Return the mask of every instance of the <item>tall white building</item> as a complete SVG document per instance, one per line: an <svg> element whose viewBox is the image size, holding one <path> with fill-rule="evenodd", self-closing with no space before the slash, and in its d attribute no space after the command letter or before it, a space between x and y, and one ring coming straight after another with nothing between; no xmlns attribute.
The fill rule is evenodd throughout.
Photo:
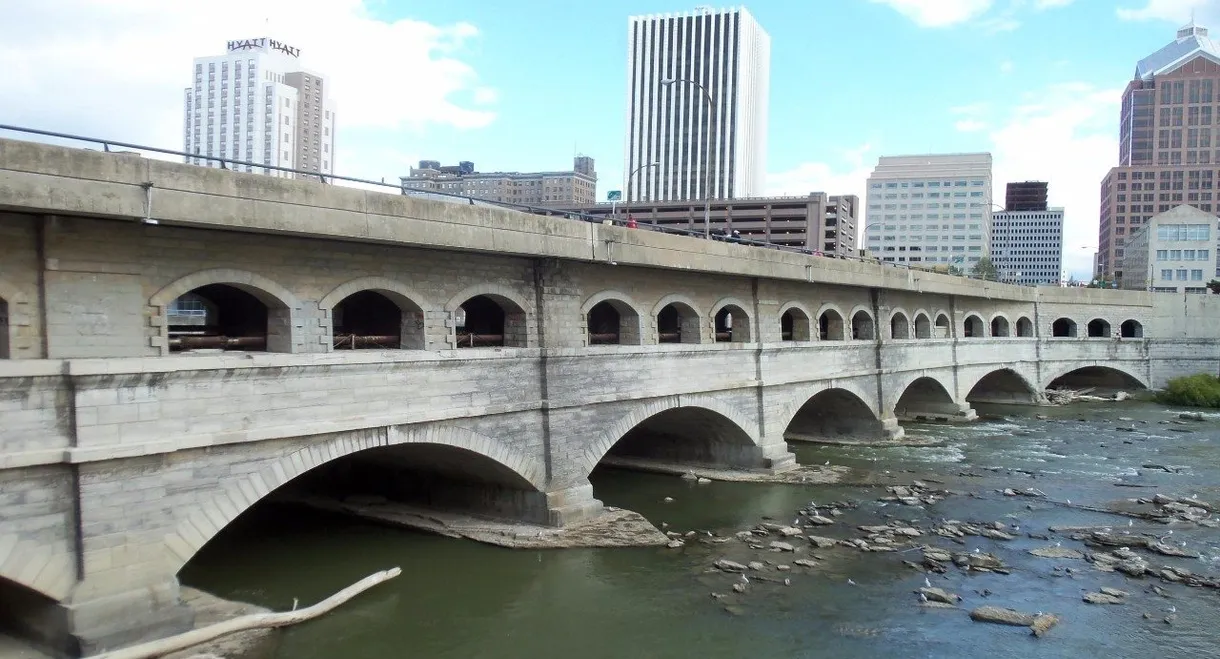
<svg viewBox="0 0 1220 659"><path fill-rule="evenodd" d="M1062 278L1063 228L1064 214L1063 208L1048 208L1041 210L996 212L991 215L992 228L990 257L996 268L1001 281L1025 285L1058 285Z"/></svg>
<svg viewBox="0 0 1220 659"><path fill-rule="evenodd" d="M769 91L770 37L744 8L717 10L702 7L693 12L630 17L628 28L628 75L624 185L629 199L656 201L705 199L710 188L711 198L722 199L761 195L764 187Z"/></svg>
<svg viewBox="0 0 1220 659"><path fill-rule="evenodd" d="M992 156L988 153L964 153L882 157L868 180L865 216L865 248L882 261L921 265L948 265L967 270L989 252L992 198Z"/></svg>
<svg viewBox="0 0 1220 659"><path fill-rule="evenodd" d="M224 55L195 58L194 62L193 85L185 89L184 151L192 154L220 157L273 166L331 174L334 169L335 111L328 96L324 77L300 67L299 49L267 37L229 41ZM294 174L244 165L230 168L290 177ZM186 162L219 168L220 162L188 157Z"/></svg>

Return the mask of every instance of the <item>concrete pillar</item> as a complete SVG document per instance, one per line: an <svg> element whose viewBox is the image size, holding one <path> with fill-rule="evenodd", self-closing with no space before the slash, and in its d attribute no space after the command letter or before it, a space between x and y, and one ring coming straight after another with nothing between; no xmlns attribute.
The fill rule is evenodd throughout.
<svg viewBox="0 0 1220 659"><path fill-rule="evenodd" d="M121 574L84 580L79 583L64 606L67 616L70 654L89 656L103 651L161 638L189 630L194 624L194 612L181 602L178 579L172 574L155 574L133 575L130 582Z"/></svg>
<svg viewBox="0 0 1220 659"><path fill-rule="evenodd" d="M550 525L559 527L570 526L581 523L595 517L602 512L604 507L601 501L594 497L592 484L585 480L581 483L561 489L550 491L545 494L547 502Z"/></svg>

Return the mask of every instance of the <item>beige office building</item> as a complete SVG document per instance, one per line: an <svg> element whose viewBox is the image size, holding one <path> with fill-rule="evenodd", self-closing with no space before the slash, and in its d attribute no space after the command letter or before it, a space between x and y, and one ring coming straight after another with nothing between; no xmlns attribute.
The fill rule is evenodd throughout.
<svg viewBox="0 0 1220 659"><path fill-rule="evenodd" d="M853 195L832 196L818 191L805 196L758 197L728 200L712 200L710 207L710 230L717 233L739 231L741 238L832 255L855 256L859 198ZM634 219L641 227L655 226L682 229L700 234L704 232L704 203L697 200L681 201L650 201L614 205L606 203L580 207L567 207L562 210L609 217L613 209L618 220Z"/></svg>
<svg viewBox="0 0 1220 659"><path fill-rule="evenodd" d="M1125 244L1124 273L1121 283L1122 288L1160 292L1204 294L1208 292L1206 284L1212 277L1220 233L1217 229L1215 215L1187 205L1180 205L1170 210L1157 214L1141 225L1128 237Z"/></svg>
<svg viewBox="0 0 1220 659"><path fill-rule="evenodd" d="M545 207L587 205L595 203L597 178L593 158L586 156L575 156L573 171L555 171L524 173L514 172L500 172L482 173L474 171L474 162L464 161L454 166L443 166L437 161L421 161L419 168L412 168L409 176L399 177L404 195L411 191L429 191L477 198L491 201Z"/></svg>
<svg viewBox="0 0 1220 659"><path fill-rule="evenodd" d="M1110 170L1100 185L1100 214L1096 275L1123 280L1125 275L1123 264L1128 238L1155 215L1186 203L1212 215L1220 212L1220 198L1215 197L1220 180L1220 48L1209 38L1207 29L1191 24L1179 30L1174 41L1137 63L1135 76L1124 91L1121 114L1119 166Z"/></svg>

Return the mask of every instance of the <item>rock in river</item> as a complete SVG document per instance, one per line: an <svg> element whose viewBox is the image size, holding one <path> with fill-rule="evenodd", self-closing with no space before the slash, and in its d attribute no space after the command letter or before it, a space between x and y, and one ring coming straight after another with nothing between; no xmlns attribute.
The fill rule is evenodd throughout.
<svg viewBox="0 0 1220 659"><path fill-rule="evenodd" d="M839 541L834 539L820 536L811 535L807 538L813 545L819 549L823 549L833 547L839 544Z"/></svg>
<svg viewBox="0 0 1220 659"><path fill-rule="evenodd" d="M743 572L747 570L747 566L727 559L719 559L714 563L714 567L725 572Z"/></svg>
<svg viewBox="0 0 1220 659"><path fill-rule="evenodd" d="M791 552L795 552L795 548L791 543L776 541L770 542L769 548L774 551Z"/></svg>
<svg viewBox="0 0 1220 659"><path fill-rule="evenodd" d="M1011 609L993 606L983 606L970 611L971 620L1016 626L1027 626L1032 625L1037 617L1033 614L1019 612Z"/></svg>
<svg viewBox="0 0 1220 659"><path fill-rule="evenodd" d="M946 591L942 589L933 587L923 587L917 591L930 601L939 602L950 604L955 604L962 599L960 596Z"/></svg>
<svg viewBox="0 0 1220 659"><path fill-rule="evenodd" d="M1083 601L1092 604L1108 604L1117 605L1126 603L1124 598L1100 592L1087 592L1082 596Z"/></svg>
<svg viewBox="0 0 1220 659"><path fill-rule="evenodd" d="M1068 548L1057 546L1050 546L1028 550L1030 554L1039 557L1057 559L1081 559L1085 557L1081 552Z"/></svg>

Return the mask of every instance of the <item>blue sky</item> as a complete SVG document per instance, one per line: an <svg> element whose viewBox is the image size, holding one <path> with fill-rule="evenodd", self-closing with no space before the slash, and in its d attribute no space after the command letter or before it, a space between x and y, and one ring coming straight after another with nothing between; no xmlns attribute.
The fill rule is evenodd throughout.
<svg viewBox="0 0 1220 659"><path fill-rule="evenodd" d="M198 4L140 0L46 0L6 9L11 30L0 49L0 121L181 148L181 94L194 56L219 53L228 39L267 34L301 47L303 64L329 76L340 113L336 163L339 173L393 181L419 159L474 160L480 170L567 169L576 151L595 157L600 178L599 197L620 187L626 63L626 22L629 15L690 10L697 4L664 0L465 0L461 2L406 0L214 0L203 13ZM1117 157L1118 102L1137 60L1173 40L1174 30L1195 12L1200 23L1220 28L1220 0L756 0L745 5L772 37L772 58L767 193L803 194L814 190L859 194L878 156L917 152L992 151L998 188L1007 180L1044 179L1051 182L1052 202L1068 209L1066 259L1071 272L1087 276L1096 239L1098 182Z"/></svg>

